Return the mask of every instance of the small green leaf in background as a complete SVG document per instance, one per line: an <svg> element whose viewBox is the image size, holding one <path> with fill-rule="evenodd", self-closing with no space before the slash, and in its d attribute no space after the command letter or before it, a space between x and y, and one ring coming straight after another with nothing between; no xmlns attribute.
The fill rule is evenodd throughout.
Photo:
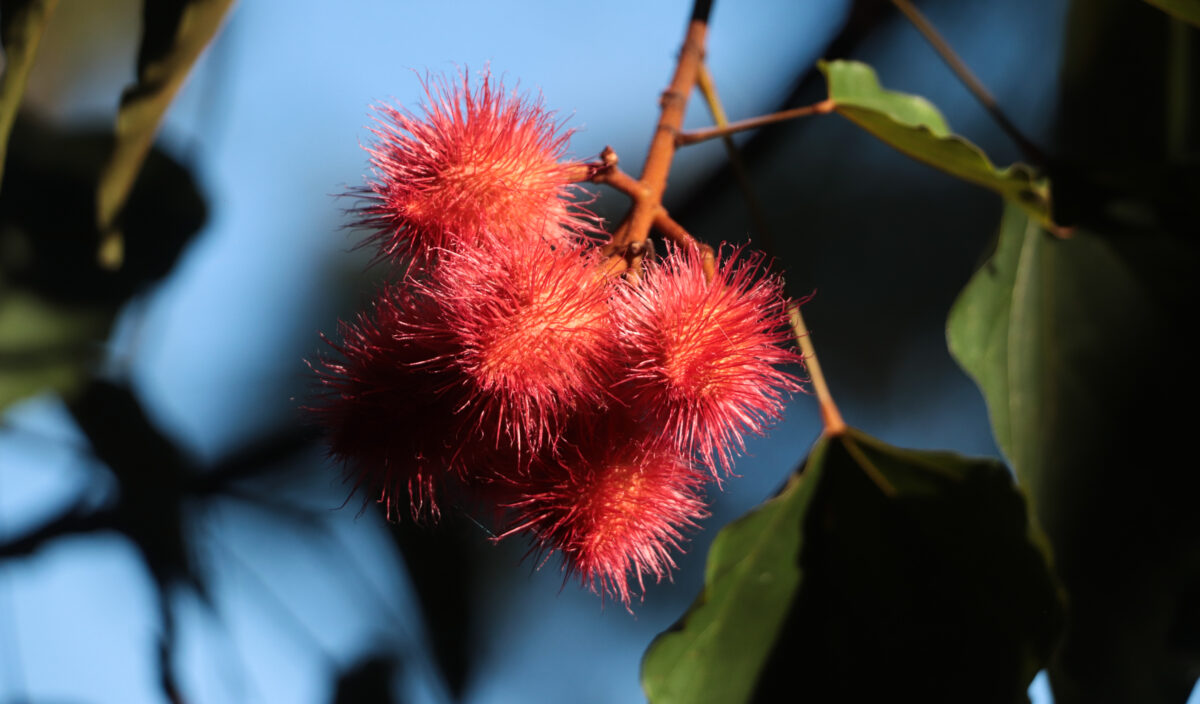
<svg viewBox="0 0 1200 704"><path fill-rule="evenodd" d="M18 401L46 390L51 390L69 396L83 388L89 378L91 367L102 355L102 345L116 311L115 307L102 307L62 304L44 301L29 293L8 289L0 294L0 412Z"/></svg>
<svg viewBox="0 0 1200 704"><path fill-rule="evenodd" d="M146 0L143 15L143 36L138 58L138 80L122 96L116 127L116 142L112 155L101 176L97 194L97 226L102 236L101 261L110 268L120 267L123 256L123 243L119 230L114 229L144 159L149 151L161 119L197 58L215 34L233 0Z"/></svg>
<svg viewBox="0 0 1200 704"><path fill-rule="evenodd" d="M1200 27L1200 0L1146 0L1146 2L1159 8L1177 18Z"/></svg>
<svg viewBox="0 0 1200 704"><path fill-rule="evenodd" d="M944 453L900 450L853 430L819 440L805 464L778 495L719 533L710 552L704 590L680 622L657 638L643 658L643 686L652 704L799 701L925 701L1022 702L1032 677L1048 660L1064 615L1042 536L1028 519L1024 500L1003 464Z"/></svg>
<svg viewBox="0 0 1200 704"><path fill-rule="evenodd" d="M952 133L938 109L922 97L884 89L871 66L855 61L819 61L818 66L827 79L829 98L835 105L835 111L894 148L911 157L959 178L995 191L1010 201L1016 202L1044 223L1051 225L1049 189L1045 180L1037 178L1028 166L1018 163L1002 169L995 167L983 151L970 142Z"/></svg>
<svg viewBox="0 0 1200 704"><path fill-rule="evenodd" d="M1195 507L1200 485L1188 442L1195 432L1196 372L1191 330L1195 323L1195 273L1200 264L1196 243L1150 231L1101 234L1080 227L1067 241L1054 237L1011 204L1005 212L995 253L968 284L950 313L947 330L950 351L984 391L998 444L1010 459L1053 546L1072 609L1063 647L1050 670L1057 702L1067 704L1101 701L1182 704L1192 689L1200 663L1200 524Z"/></svg>
<svg viewBox="0 0 1200 704"><path fill-rule="evenodd" d="M27 80L46 24L57 4L57 0L0 0L0 39L3 43L5 58L4 70L0 77L0 179L3 175L9 136L16 118Z"/></svg>

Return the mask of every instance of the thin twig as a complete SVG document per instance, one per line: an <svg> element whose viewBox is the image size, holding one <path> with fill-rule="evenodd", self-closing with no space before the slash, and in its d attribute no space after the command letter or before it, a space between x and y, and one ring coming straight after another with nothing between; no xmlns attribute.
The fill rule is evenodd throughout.
<svg viewBox="0 0 1200 704"><path fill-rule="evenodd" d="M796 338L803 354L804 362L811 378L820 406L826 435L837 435L846 431L846 425L834 401L822 372L810 335L804 323L798 304L791 304L789 308L789 313Z"/></svg>
<svg viewBox="0 0 1200 704"><path fill-rule="evenodd" d="M748 170L731 135L723 135L722 139L733 175L745 201L755 231L759 238L759 248L771 256L775 255L772 234L761 203L755 194ZM706 64L701 64L698 85L717 127L726 127L729 122L720 100L714 80Z"/></svg>
<svg viewBox="0 0 1200 704"><path fill-rule="evenodd" d="M804 106L766 115L739 121L716 127L678 133L675 142L677 146L684 146L730 135L744 131L797 118L834 112L836 105L830 98L807 106Z"/></svg>
<svg viewBox="0 0 1200 704"><path fill-rule="evenodd" d="M1048 161L1044 151L1026 137L1020 131L1006 116L993 96L922 13L908 0L891 0L892 4L897 7L925 38L945 62L989 113L1001 128L1015 143L1029 161L1036 165L1043 165Z"/></svg>

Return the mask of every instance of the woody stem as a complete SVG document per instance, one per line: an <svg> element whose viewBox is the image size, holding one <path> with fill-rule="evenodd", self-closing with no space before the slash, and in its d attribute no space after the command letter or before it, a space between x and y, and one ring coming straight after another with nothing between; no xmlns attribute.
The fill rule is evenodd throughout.
<svg viewBox="0 0 1200 704"><path fill-rule="evenodd" d="M675 139L681 130L687 102L696 80L704 53L708 17L713 0L696 0L672 81L661 97L661 112L640 179L626 181L617 171L603 181L629 194L634 201L631 209L614 235L609 248L611 257L622 256L631 251L637 253L630 265L635 271L640 265L640 256L652 227L656 226L673 239L694 242L682 227L670 220L662 206L662 200L675 150Z"/></svg>

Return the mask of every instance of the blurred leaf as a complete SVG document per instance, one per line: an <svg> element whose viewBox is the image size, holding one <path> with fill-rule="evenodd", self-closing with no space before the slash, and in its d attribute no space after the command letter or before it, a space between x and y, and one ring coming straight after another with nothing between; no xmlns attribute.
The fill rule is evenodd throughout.
<svg viewBox="0 0 1200 704"><path fill-rule="evenodd" d="M127 386L94 379L70 405L71 413L88 440L96 457L112 470L119 486L119 497L114 516L114 528L128 537L139 549L160 590L177 585L191 585L201 596L205 593L190 552L189 535L185 529L185 503L193 486L194 467L170 439L163 435L146 414L139 400Z"/></svg>
<svg viewBox="0 0 1200 704"><path fill-rule="evenodd" d="M398 671L402 669L399 661L387 655L368 655L357 662L348 670L339 675L334 694L333 704L391 704L398 701L393 694L393 682Z"/></svg>
<svg viewBox="0 0 1200 704"><path fill-rule="evenodd" d="M112 233L154 138L160 121L197 58L215 34L233 0L145 0L143 15L143 36L138 58L137 83L126 90L122 97L116 125L116 143L99 181L96 204L97 227L102 235L107 237ZM113 268L121 264L120 255L107 263Z"/></svg>
<svg viewBox="0 0 1200 704"><path fill-rule="evenodd" d="M998 443L1013 464L1052 543L1073 606L1064 646L1051 670L1057 702L1185 702L1200 667L1200 649L1184 645L1200 638L1187 624L1200 593L1200 522L1195 521L1200 482L1180 443L1195 432L1193 413L1176 409L1198 397L1194 357L1187 332L1194 322L1197 298L1194 274L1200 262L1195 242L1150 231L1109 236L1080 228L1068 241L1053 237L1011 203L1005 212L995 253L970 282L951 311L947 331L950 351L984 391Z"/></svg>
<svg viewBox="0 0 1200 704"><path fill-rule="evenodd" d="M1028 521L1025 503L1004 466L992 460L970 459L947 453L901 450L853 430L820 439L802 468L776 497L720 532L710 552L704 590L681 621L654 641L643 660L643 685L651 702L856 701L915 699L926 701L1023 702L1028 683L1049 657L1062 617L1062 607L1040 533Z"/></svg>
<svg viewBox="0 0 1200 704"><path fill-rule="evenodd" d="M44 301L29 293L0 286L0 411L18 401L49 388L67 396L77 392L87 380L90 369L98 357L116 308L58 304Z"/></svg>
<svg viewBox="0 0 1200 704"><path fill-rule="evenodd" d="M1044 179L1038 179L1030 168L1020 163L998 170L981 150L970 142L952 133L938 109L923 97L883 89L873 68L860 62L837 60L819 62L818 66L827 78L829 98L835 103L837 112L896 149L949 174L992 190L1020 205L1044 223L1051 224L1048 184Z"/></svg>
<svg viewBox="0 0 1200 704"><path fill-rule="evenodd" d="M1200 26L1200 0L1147 0L1145 1L1159 8L1177 18L1195 25Z"/></svg>
<svg viewBox="0 0 1200 704"><path fill-rule="evenodd" d="M0 40L3 44L5 58L4 69L0 77L0 179L3 175L9 136L16 118L27 80L46 24L57 4L57 0L0 0Z"/></svg>
<svg viewBox="0 0 1200 704"><path fill-rule="evenodd" d="M480 544L478 528L464 519L448 512L434 529L407 520L389 524L391 535L402 555L420 605L433 656L452 696L457 700L464 694L475 667L475 647L479 617L476 596L476 586L479 580Z"/></svg>
<svg viewBox="0 0 1200 704"><path fill-rule="evenodd" d="M23 113L14 129L8 171L10 178L0 195L0 279L35 293L50 301L95 305L117 305L170 272L182 250L205 221L205 204L189 171L159 149L152 149L136 182L123 218L127 256L126 266L115 272L99 266L94 253L97 234L93 217L96 180L113 145L113 136L102 132L61 130L38 122Z"/></svg>

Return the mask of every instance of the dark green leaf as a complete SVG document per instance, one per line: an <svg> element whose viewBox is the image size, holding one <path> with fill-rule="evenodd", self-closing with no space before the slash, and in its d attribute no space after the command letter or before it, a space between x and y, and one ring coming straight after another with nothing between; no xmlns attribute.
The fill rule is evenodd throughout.
<svg viewBox="0 0 1200 704"><path fill-rule="evenodd" d="M64 131L30 120L24 114L14 129L8 168L10 178L0 197L0 279L54 302L92 305L105 304L118 305L170 271L181 252L205 220L205 205L188 170L158 149L152 149L140 173L123 218L127 255L125 265L117 272L102 267L96 262L95 247L97 236L93 217L96 180L114 142L110 133Z"/></svg>
<svg viewBox="0 0 1200 704"><path fill-rule="evenodd" d="M96 204L98 229L106 237L102 258L109 266L118 267L123 259L122 238L112 236L119 217L155 136L160 120L198 57L217 31L232 0L146 0L143 15L144 22L142 43L138 59L138 81L122 95L116 128L116 145L99 181Z"/></svg>
<svg viewBox="0 0 1200 704"><path fill-rule="evenodd" d="M1195 25L1200 26L1200 0L1147 0L1145 1L1159 8L1177 18Z"/></svg>
<svg viewBox="0 0 1200 704"><path fill-rule="evenodd" d="M1052 673L1058 702L1103 701L1184 702L1191 689L1200 651L1180 645L1200 635L1177 630L1196 606L1200 580L1200 523L1195 520L1200 481L1183 448L1194 430L1195 414L1176 407L1193 402L1198 392L1193 349L1187 335L1195 320L1195 272L1200 263L1195 243L1149 231L1104 235L1080 228L1067 241L1050 235L1012 204L1005 212L995 253L966 287L950 314L947 333L951 352L983 389L999 445L1012 462L1053 545L1062 577L1072 599L1072 620Z"/></svg>
<svg viewBox="0 0 1200 704"><path fill-rule="evenodd" d="M110 134L64 132L28 120L23 114L14 128L7 183L0 193L0 408L47 388L70 396L78 389L102 354L110 323L124 301L167 273L204 219L205 207L187 170L158 150L151 151L130 200L125 219L129 249L127 265L117 272L100 268L94 255L95 231L92 210L96 177L113 142Z"/></svg>
<svg viewBox="0 0 1200 704"><path fill-rule="evenodd" d="M844 701L900 700L996 702L1022 702L1029 681L1048 658L1061 620L1061 605L1039 532L1028 523L1024 501L1002 464L947 454L896 449L853 430L819 440L804 466L776 497L720 532L710 552L704 590L681 621L654 641L643 660L643 685L651 702Z"/></svg>
<svg viewBox="0 0 1200 704"><path fill-rule="evenodd" d="M827 78L829 95L837 112L896 149L956 177L990 189L1019 204L1043 222L1051 224L1048 184L1037 178L1029 167L1018 163L999 170L977 146L952 133L938 109L923 97L883 89L871 66L859 62L838 60L819 62L818 66Z"/></svg>
<svg viewBox="0 0 1200 704"><path fill-rule="evenodd" d="M5 58L4 70L0 77L0 179L3 174L9 136L15 121L25 87L46 23L57 4L57 0L0 0L0 39L3 43Z"/></svg>

